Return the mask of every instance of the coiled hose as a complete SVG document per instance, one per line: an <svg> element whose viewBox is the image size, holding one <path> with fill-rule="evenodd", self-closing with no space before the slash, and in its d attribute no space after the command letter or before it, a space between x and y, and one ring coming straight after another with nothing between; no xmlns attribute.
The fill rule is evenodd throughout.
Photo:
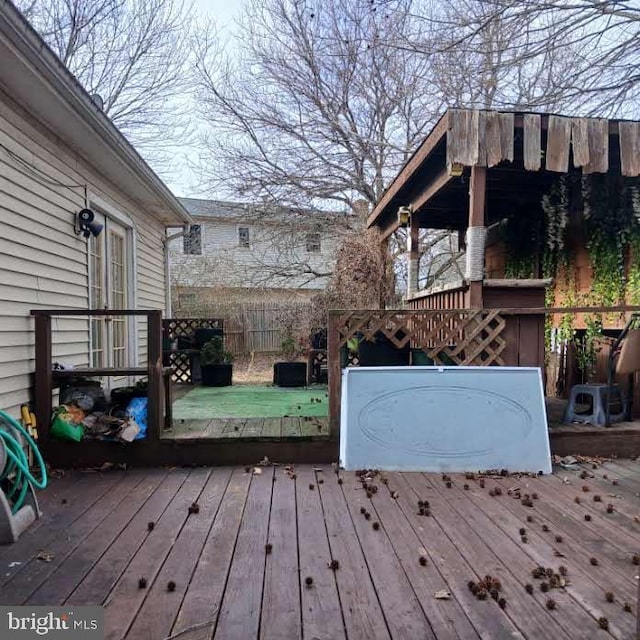
<svg viewBox="0 0 640 640"><path fill-rule="evenodd" d="M4 412L0 410L0 439L3 443L7 458L4 468L0 470L0 482L6 481L10 488L6 492L6 496L11 505L13 515L23 506L30 482L37 489L44 489L47 485L47 476L45 464L40 452L35 442L28 432L13 418ZM28 458L19 439L10 432L11 428L23 436L28 446L33 452L40 471L40 481L34 477L29 468ZM9 426L9 430L3 429L3 424Z"/></svg>

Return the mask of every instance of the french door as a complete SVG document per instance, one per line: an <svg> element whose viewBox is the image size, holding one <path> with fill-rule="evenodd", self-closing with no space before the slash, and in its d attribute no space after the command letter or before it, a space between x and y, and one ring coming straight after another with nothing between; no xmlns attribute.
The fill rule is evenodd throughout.
<svg viewBox="0 0 640 640"><path fill-rule="evenodd" d="M130 234L126 227L96 212L96 221L104 225L102 233L96 237L91 236L88 243L90 303L91 308L125 309L129 307L129 282L131 274L130 255ZM101 316L90 318L90 366L99 368L108 367L125 368L130 366L129 328L130 320L125 316Z"/></svg>

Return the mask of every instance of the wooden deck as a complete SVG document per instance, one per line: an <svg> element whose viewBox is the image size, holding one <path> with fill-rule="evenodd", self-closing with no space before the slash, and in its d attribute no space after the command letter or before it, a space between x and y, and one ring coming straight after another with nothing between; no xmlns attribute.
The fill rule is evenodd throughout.
<svg viewBox="0 0 640 640"><path fill-rule="evenodd" d="M162 640L176 634L189 640L270 638L376 639L487 638L594 639L635 637L638 566L632 564L633 553L640 553L640 463L620 460L586 472L592 477L581 479L575 469L540 478L494 477L481 482L454 475L450 489L439 475L390 473L374 479L378 491L369 498L353 472L336 475L331 466L295 466L295 478L282 466L261 468L261 474L247 473L244 468L182 468L96 473L68 472L41 495L43 515L15 545L0 548L0 602L6 605L104 604L108 639ZM544 594L530 572L536 566L568 568L567 586ZM487 573L500 580L506 609L489 598L480 602L469 589L467 582L481 580ZM517 487L534 496L531 508L507 492ZM428 500L431 516L418 515L417 500ZM599 629L597 619L608 620L609 632ZM188 508L196 500L200 513L189 515ZM450 599L436 599L439 590L450 594ZM547 610L548 598L555 600L556 610ZM524 590L527 584L535 586L532 596ZM147 580L147 588L138 588L141 577ZM502 488L502 496L492 496L495 487ZM175 592L167 591L169 581L175 582ZM604 596L609 591L614 595L611 604ZM362 507L371 514L368 521L361 512ZM526 528L524 542L518 529Z"/></svg>
<svg viewBox="0 0 640 640"><path fill-rule="evenodd" d="M247 441L262 442L277 442L290 439L307 440L326 440L329 436L329 423L328 418L309 417L284 417L282 418L234 418L203 420L174 420L172 429L162 431L162 437L176 440L195 439L214 439L221 442Z"/></svg>

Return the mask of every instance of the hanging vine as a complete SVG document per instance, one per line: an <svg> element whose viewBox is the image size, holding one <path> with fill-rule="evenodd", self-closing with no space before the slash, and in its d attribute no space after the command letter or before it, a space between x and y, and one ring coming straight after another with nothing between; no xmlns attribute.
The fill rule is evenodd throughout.
<svg viewBox="0 0 640 640"><path fill-rule="evenodd" d="M633 186L629 189L633 218L633 222L631 235L629 243L629 266L627 275L626 298L627 303L631 305L640 305L640 188L637 186Z"/></svg>
<svg viewBox="0 0 640 640"><path fill-rule="evenodd" d="M554 278L554 286L545 293L545 305L550 306L556 305L556 294L561 291L562 306L614 306L625 302L634 305L640 304L640 184L639 180L604 174L589 174L573 182L575 187L572 191L572 176L562 175L543 197L540 209L542 216L522 215L509 219L504 230L503 239L507 248L506 277L525 278L534 276L539 256L543 278ZM576 334L574 315L564 314L555 327L552 318L548 317L545 326L545 341L548 353L552 344L574 341L579 365L587 377L596 363L598 337L602 336L603 320L602 316L587 316L584 320L586 329ZM578 293L575 276L575 266L571 261L567 243L570 215L570 208L583 213L582 227L592 269L591 290Z"/></svg>
<svg viewBox="0 0 640 640"><path fill-rule="evenodd" d="M624 301L626 286L625 265L630 241L633 234L634 220L631 192L622 178L608 175L594 174L582 177L582 194L584 217L584 225L587 241L587 247L593 271L592 282L593 302L606 306L613 306Z"/></svg>

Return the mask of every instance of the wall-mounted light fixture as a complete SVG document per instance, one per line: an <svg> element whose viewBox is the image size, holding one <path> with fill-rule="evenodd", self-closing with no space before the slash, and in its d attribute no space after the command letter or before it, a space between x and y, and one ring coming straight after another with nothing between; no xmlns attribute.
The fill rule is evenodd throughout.
<svg viewBox="0 0 640 640"><path fill-rule="evenodd" d="M449 164L449 172L450 176L457 177L458 177L462 176L464 167L461 163L456 162Z"/></svg>
<svg viewBox="0 0 640 640"><path fill-rule="evenodd" d="M92 234L95 238L103 231L103 225L94 221L95 219L95 215L93 211L87 208L85 208L78 212L75 217L75 221L74 230L77 235L82 235L86 238L89 238Z"/></svg>
<svg viewBox="0 0 640 640"><path fill-rule="evenodd" d="M408 225L412 212L412 206L400 206L397 213L398 219L398 223L400 227L405 227Z"/></svg>

